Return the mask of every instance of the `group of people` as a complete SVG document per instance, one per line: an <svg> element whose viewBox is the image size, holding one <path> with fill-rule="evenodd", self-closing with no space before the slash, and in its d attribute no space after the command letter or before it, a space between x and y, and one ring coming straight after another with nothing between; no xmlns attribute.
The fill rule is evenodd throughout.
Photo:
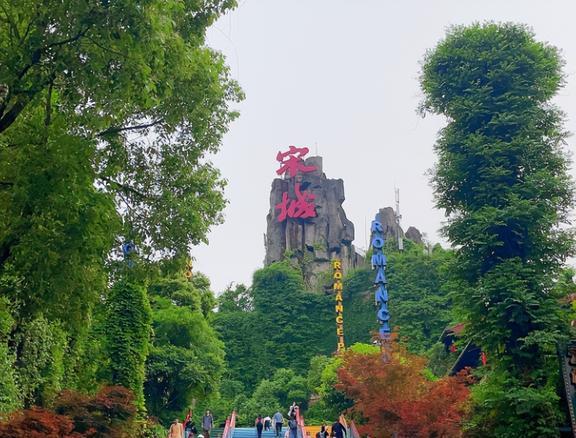
<svg viewBox="0 0 576 438"><path fill-rule="evenodd" d="M336 420L331 427L331 431L328 430L327 425L323 423L320 430L316 435L316 438L326 438L330 437L339 438L343 438L347 435L346 428L341 424L339 420Z"/></svg>
<svg viewBox="0 0 576 438"><path fill-rule="evenodd" d="M185 419L182 423L177 419L174 420L170 427L167 438L210 438L210 433L214 425L214 420L210 411L207 411L202 417L201 422L202 434L198 434L198 431L192 417L191 411L189 411Z"/></svg>
<svg viewBox="0 0 576 438"><path fill-rule="evenodd" d="M264 418L260 415L256 418L255 423L257 438L262 438L262 433L264 430L268 431L274 428L276 438L281 438L285 419L281 412L277 411L272 418L268 416ZM290 407L288 413L288 428L285 433L284 438L298 438L297 431L298 427L297 416L298 407L295 402Z"/></svg>
<svg viewBox="0 0 576 438"><path fill-rule="evenodd" d="M282 413L278 411L271 417L267 416L263 418L261 414L255 419L255 426L257 434L257 438L262 438L263 431L269 431L275 429L275 438L298 438L298 412L299 408L295 402L289 407L288 414L287 429L282 436L282 432L285 420ZM202 434L198 434L198 431L192 417L191 411L189 411L183 423L177 419L171 424L167 438L210 438L210 433L214 426L214 418L209 410L202 416L201 423ZM338 420L332 424L330 433L325 423L321 427L320 431L316 434L316 438L345 438L346 434L346 429Z"/></svg>
<svg viewBox="0 0 576 438"><path fill-rule="evenodd" d="M269 431L273 427L275 431L275 437L278 438L298 438L298 422L297 417L298 407L295 402L290 407L288 414L288 428L283 437L282 436L282 431L284 424L284 418L281 412L277 411L271 419L269 416L263 418L260 414L256 419L255 423L257 438L262 438L263 431ZM316 434L316 438L327 438L331 437L338 438L344 438L347 434L345 428L338 419L332 425L330 433L325 423L321 427L320 431Z"/></svg>

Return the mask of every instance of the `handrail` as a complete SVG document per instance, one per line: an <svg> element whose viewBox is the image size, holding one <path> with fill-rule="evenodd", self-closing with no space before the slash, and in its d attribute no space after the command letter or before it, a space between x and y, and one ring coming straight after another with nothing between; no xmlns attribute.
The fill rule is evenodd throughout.
<svg viewBox="0 0 576 438"><path fill-rule="evenodd" d="M304 418L300 413L300 408L296 409L296 420L301 433L301 437L303 438L307 438L304 420Z"/></svg>
<svg viewBox="0 0 576 438"><path fill-rule="evenodd" d="M353 420L351 420L350 425L350 438L360 438L360 435L355 424Z"/></svg>
<svg viewBox="0 0 576 438"><path fill-rule="evenodd" d="M231 415L227 417L225 427L223 433L222 438L232 438L235 427L236 419L236 411L234 410L231 414Z"/></svg>

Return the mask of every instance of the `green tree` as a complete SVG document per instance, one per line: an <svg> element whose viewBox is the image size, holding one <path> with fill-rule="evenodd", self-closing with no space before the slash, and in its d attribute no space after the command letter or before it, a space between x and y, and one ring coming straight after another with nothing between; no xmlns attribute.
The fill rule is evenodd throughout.
<svg viewBox="0 0 576 438"><path fill-rule="evenodd" d="M466 323L468 338L488 353L494 371L483 384L495 390L483 392L481 384L476 393L475 416L472 429L483 436L513 437L522 436L557 436L557 398L553 390L557 374L556 345L566 324L553 287L555 277L564 260L572 251L574 243L572 235L561 227L572 204L573 187L567 172L568 162L562 149L566 136L562 126L562 114L549 102L563 84L562 61L555 47L536 41L532 31L521 25L488 23L450 29L444 40L425 56L420 84L426 95L421 110L445 115L448 121L435 146L439 160L432 177L437 206L445 210L448 218L444 233L456 248L454 294Z"/></svg>
<svg viewBox="0 0 576 438"><path fill-rule="evenodd" d="M307 370L310 359L316 354L331 354L335 349L336 343L333 302L331 297L305 291L302 274L287 262L276 262L254 273L252 291L254 308L259 320L258 326L263 334L267 353L271 356L273 369L282 368L289 368L301 373Z"/></svg>
<svg viewBox="0 0 576 438"><path fill-rule="evenodd" d="M145 374L145 363L149 350L151 327L151 311L149 302L144 288L128 281L120 281L113 286L108 297L107 308L107 316L105 325L106 331L106 349L108 357L111 383L123 386L132 390L135 396L135 402L139 409L144 409L144 396L143 389Z"/></svg>
<svg viewBox="0 0 576 438"><path fill-rule="evenodd" d="M268 379L278 368L289 368L301 374L306 370L311 357L320 353L328 354L334 351L336 342L333 303L330 297L305 291L301 272L286 262L279 262L261 269L254 274L253 286L249 289L239 285L236 289L229 289L220 298L220 308L215 320L215 325L221 338L225 340L229 379L243 381L246 388L253 388L263 379Z"/></svg>
<svg viewBox="0 0 576 438"><path fill-rule="evenodd" d="M168 260L184 257L190 245L204 240L209 227L221 220L220 212L225 204L222 192L224 183L205 155L216 151L228 124L237 115L228 106L242 97L240 91L229 75L222 56L204 46L205 29L222 13L234 5L231 1L202 2L186 1L113 2L83 1L0 1L0 66L0 176L0 259L1 293L18 304L17 321L42 313L46 318L74 322L74 332L82 327L93 304L106 285L104 262L118 236L136 241L143 257Z"/></svg>
<svg viewBox="0 0 576 438"><path fill-rule="evenodd" d="M157 281L149 286L148 290L152 306L152 323L154 331L153 345L147 360L145 389L147 405L149 413L168 423L176 416L181 416L192 403L193 398L201 400L206 399L216 394L224 368L224 347L210 324L212 310L206 313L205 308L210 302L213 308L216 301L209 289L209 283L205 276L198 273L193 281L188 281L170 278Z"/></svg>
<svg viewBox="0 0 576 438"><path fill-rule="evenodd" d="M107 1L79 0L15 1L0 0L0 187L0 296L8 298L15 322L8 339L8 356L15 355L17 367L24 362L20 356L27 329L33 321L45 319L50 325L64 330L71 365L65 367L62 387L93 387L100 367L86 358L98 359L99 344L93 309L104 301L110 276L117 278L120 242L130 239L137 244L143 265L137 272L143 276L172 271L180 266L191 245L205 240L209 227L221 221L224 181L207 156L217 151L222 137L237 114L230 106L242 98L242 91L232 79L221 55L205 46L205 29L236 3L232 0L198 1L191 0ZM206 313L214 299L204 293L202 302Z"/></svg>
<svg viewBox="0 0 576 438"><path fill-rule="evenodd" d="M223 313L229 313L239 311L248 312L253 310L252 296L248 288L244 284L239 284L234 287L231 284L218 298L218 310Z"/></svg>
<svg viewBox="0 0 576 438"><path fill-rule="evenodd" d="M8 301L0 297L0 422L4 414L12 412L21 406L21 398L14 370L15 360L15 356L8 347L8 335L13 327L14 321L7 305Z"/></svg>
<svg viewBox="0 0 576 438"><path fill-rule="evenodd" d="M387 276L389 283L391 323L398 332L401 341L411 352L423 354L435 343L445 327L453 318L451 300L444 284L450 280L448 269L453 255L452 251L443 249L440 245L436 245L429 251L424 246L405 239L403 251L398 251L395 242L388 240L385 251L388 259ZM373 283L374 273L367 267L352 272L346 276L344 286L344 300L345 333L348 344L359 342L369 342L373 333L377 331L378 325L375 314Z"/></svg>
<svg viewBox="0 0 576 438"><path fill-rule="evenodd" d="M310 393L306 384L306 378L296 374L293 370L282 368L276 370L274 374L268 379L263 379L256 387L252 395L242 407L240 413L243 419L247 420L248 424L259 415L271 415L279 410L282 412L288 409L292 402L296 402L302 409L306 409L308 400Z"/></svg>
<svg viewBox="0 0 576 438"><path fill-rule="evenodd" d="M50 322L42 316L25 324L15 339L20 350L16 364L19 385L21 394L25 407L50 404L63 388L65 372L65 354L68 346L66 334L59 324Z"/></svg>

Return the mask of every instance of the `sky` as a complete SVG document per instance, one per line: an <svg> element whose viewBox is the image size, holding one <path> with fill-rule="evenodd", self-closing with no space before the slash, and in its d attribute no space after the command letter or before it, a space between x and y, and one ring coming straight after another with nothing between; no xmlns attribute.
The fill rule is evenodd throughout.
<svg viewBox="0 0 576 438"><path fill-rule="evenodd" d="M310 147L310 155L322 155L327 178L343 178L346 196L343 207L356 228L355 246L365 249L367 237L365 223L369 223L379 208L394 205L394 187L399 188L403 229L414 225L432 241L448 245L439 233L445 215L435 208L428 172L435 163L434 146L438 131L445 123L442 117L417 114L417 108L423 97L418 80L423 55L441 40L449 26L489 20L523 23L532 27L538 39L559 47L566 62L565 71L567 83L554 101L566 114L566 129L576 133L576 3L570 0L550 0L546 2L530 0L407 0L401 1L365 0L239 0L239 6L216 22L208 31L207 45L225 55L233 77L243 88L247 99L233 107L240 111L240 117L231 124L220 151L211 160L227 180L226 197L230 201L224 212L225 222L213 228L208 237L210 243L193 248L194 270L208 274L215 292L219 293L232 283L250 284L253 272L262 267L270 188L277 168L276 153L292 145ZM566 148L574 153L573 136Z"/></svg>

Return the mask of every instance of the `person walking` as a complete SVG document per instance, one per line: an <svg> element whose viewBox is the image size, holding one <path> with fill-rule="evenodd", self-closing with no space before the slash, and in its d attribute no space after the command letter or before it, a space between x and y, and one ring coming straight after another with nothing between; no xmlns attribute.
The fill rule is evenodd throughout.
<svg viewBox="0 0 576 438"><path fill-rule="evenodd" d="M280 411L277 411L273 416L273 420L275 428L275 434L276 438L280 438L282 430L284 419Z"/></svg>
<svg viewBox="0 0 576 438"><path fill-rule="evenodd" d="M255 425L257 433L257 438L262 438L262 432L264 427L264 423L261 415L258 415L258 416L255 421Z"/></svg>
<svg viewBox="0 0 576 438"><path fill-rule="evenodd" d="M298 424L295 413L293 413L290 418L288 422L288 426L290 431L290 438L298 438Z"/></svg>
<svg viewBox="0 0 576 438"><path fill-rule="evenodd" d="M178 419L175 419L171 425L168 433L167 438L183 438L183 428L182 423L180 423Z"/></svg>
<svg viewBox="0 0 576 438"><path fill-rule="evenodd" d="M197 429L196 429L194 421L190 419L186 424L186 425L184 429L185 433L185 438L195 438L197 434Z"/></svg>
<svg viewBox="0 0 576 438"><path fill-rule="evenodd" d="M317 432L316 437L317 438L328 438L328 433L327 428L325 423L323 423L319 432Z"/></svg>
<svg viewBox="0 0 576 438"><path fill-rule="evenodd" d="M264 421L264 430L266 431L270 431L271 429L271 423L272 421L270 417L268 416L266 416L263 421Z"/></svg>
<svg viewBox="0 0 576 438"><path fill-rule="evenodd" d="M340 420L336 420L332 425L331 432L331 436L337 438L343 438L347 435L345 427L338 421Z"/></svg>
<svg viewBox="0 0 576 438"><path fill-rule="evenodd" d="M210 438L210 432L214 425L214 420L212 415L210 411L208 410L207 410L201 421L201 425L203 432L203 436L206 438Z"/></svg>
<svg viewBox="0 0 576 438"><path fill-rule="evenodd" d="M296 412L296 408L297 410L298 408L295 401L294 401L290 407L288 413L288 418L292 417L293 413L295 416Z"/></svg>

